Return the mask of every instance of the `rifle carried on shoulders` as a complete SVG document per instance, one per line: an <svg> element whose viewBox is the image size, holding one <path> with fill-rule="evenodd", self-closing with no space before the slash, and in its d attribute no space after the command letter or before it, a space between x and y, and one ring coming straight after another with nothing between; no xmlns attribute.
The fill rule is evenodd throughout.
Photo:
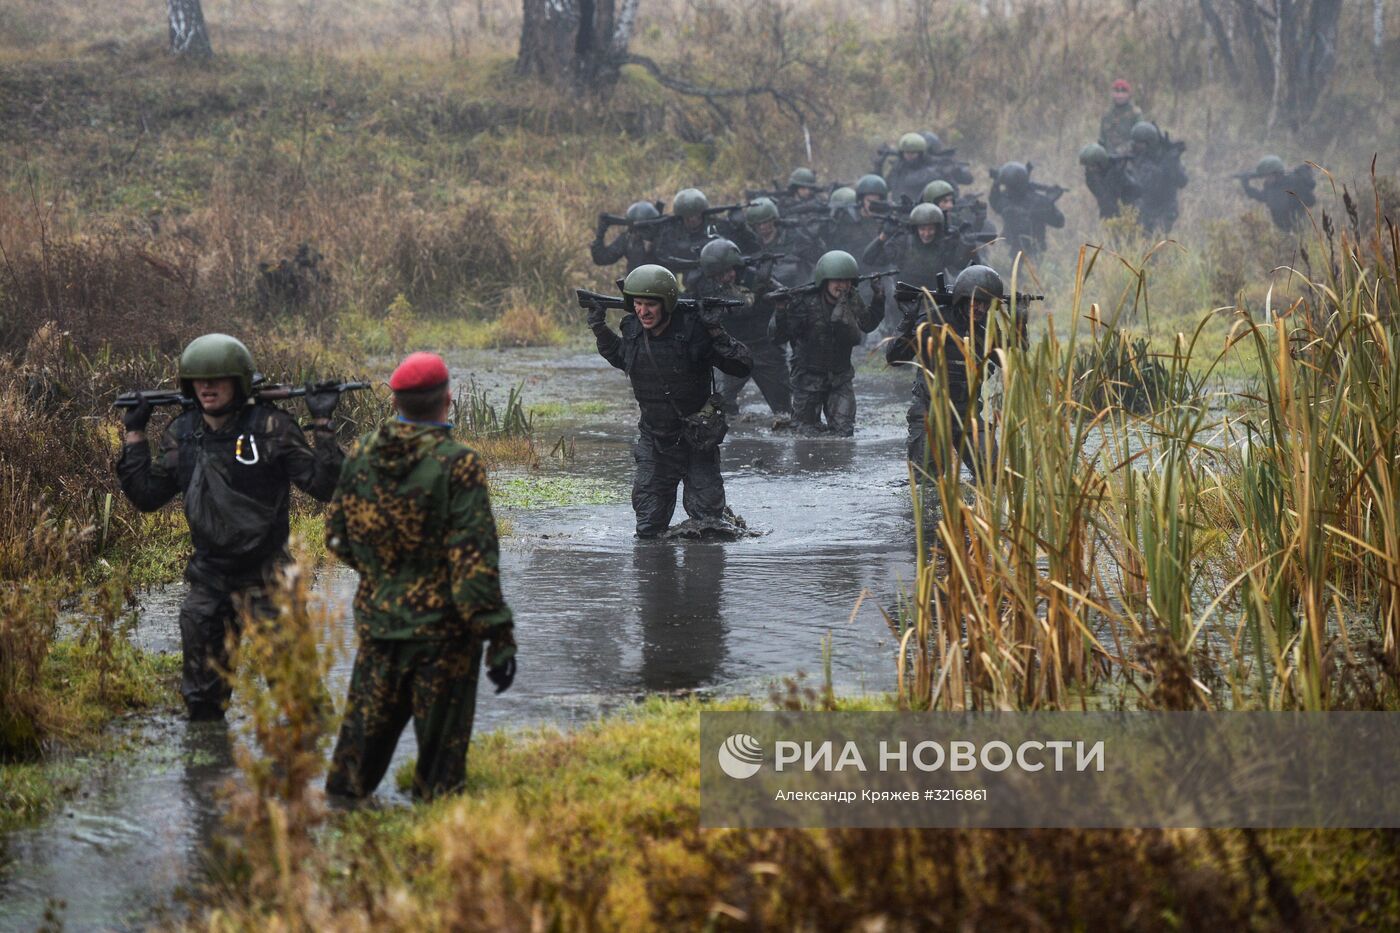
<svg viewBox="0 0 1400 933"><path fill-rule="evenodd" d="M794 297L812 294L818 290L818 286L814 281L801 285L777 288L767 293L766 298L770 300L784 300ZM899 271L896 267L879 272L857 276L854 280L856 284L897 275Z"/></svg>
<svg viewBox="0 0 1400 933"><path fill-rule="evenodd" d="M275 384L255 382L252 394L253 400L266 401L277 401L304 396L308 394L332 391L341 393L373 388L370 382L355 381L351 382L331 380L307 385ZM143 397L152 407L178 406L184 409L196 408L196 401L177 390L143 390L119 394L112 406L118 409L136 408Z"/></svg>
<svg viewBox="0 0 1400 933"><path fill-rule="evenodd" d="M775 252L764 252L741 257L741 265L746 268L754 268L769 263L774 263L786 258L788 254ZM667 257L663 262L669 268L682 271L689 271L701 268L702 264L701 260L676 257Z"/></svg>
<svg viewBox="0 0 1400 933"><path fill-rule="evenodd" d="M665 219L664 202L654 200L653 204L662 216L661 218L654 218L650 221L634 221L623 215L608 213L599 213L599 220L600 224L607 227L620 226L632 227L641 223L655 222L656 220Z"/></svg>
<svg viewBox="0 0 1400 933"><path fill-rule="evenodd" d="M748 302L740 299L731 299L715 297L682 297L677 299L676 306L685 311L717 310L721 311L748 307ZM603 294L586 289L575 289L579 307L585 310L591 310L595 308L624 310L628 307L623 297Z"/></svg>
<svg viewBox="0 0 1400 933"><path fill-rule="evenodd" d="M657 218L635 222L631 225L634 230L654 230L681 221L682 217L676 214L667 214ZM745 203L737 203L706 208L700 215L707 218L741 211L749 205Z"/></svg>

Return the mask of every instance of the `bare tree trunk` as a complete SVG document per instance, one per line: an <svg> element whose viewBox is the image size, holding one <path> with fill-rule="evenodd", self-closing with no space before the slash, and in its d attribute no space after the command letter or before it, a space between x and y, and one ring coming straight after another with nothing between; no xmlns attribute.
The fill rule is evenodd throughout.
<svg viewBox="0 0 1400 933"><path fill-rule="evenodd" d="M1375 57L1379 59L1383 50L1384 38L1384 0L1373 0L1372 17L1372 50Z"/></svg>
<svg viewBox="0 0 1400 933"><path fill-rule="evenodd" d="M1240 78L1239 69L1234 57L1230 36L1212 0L1199 0L1202 14L1215 40L1228 75L1232 82L1238 82Z"/></svg>
<svg viewBox="0 0 1400 933"><path fill-rule="evenodd" d="M1275 126L1281 101L1285 70L1284 56L1285 52L1284 32L1291 13L1291 0L1277 0L1274 21L1274 36L1272 50L1272 71L1273 77L1267 126L1267 131L1271 133Z"/></svg>
<svg viewBox="0 0 1400 933"><path fill-rule="evenodd" d="M167 0L170 46L172 54L193 59L204 59L212 56L212 48L205 23L200 0Z"/></svg>
<svg viewBox="0 0 1400 933"><path fill-rule="evenodd" d="M627 52L635 22L639 0L523 0L523 16L519 53L516 66L517 73L542 77L563 84L570 84L581 90L605 90L610 87Z"/></svg>

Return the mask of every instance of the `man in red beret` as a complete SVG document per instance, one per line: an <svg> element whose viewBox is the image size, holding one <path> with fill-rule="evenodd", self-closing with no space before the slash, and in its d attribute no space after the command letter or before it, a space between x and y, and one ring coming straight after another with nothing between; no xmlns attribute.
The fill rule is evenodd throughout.
<svg viewBox="0 0 1400 933"><path fill-rule="evenodd" d="M1131 86L1127 80L1120 77L1113 81L1111 89L1112 105L1101 119L1099 142L1111 156L1128 154L1131 150L1130 134L1133 126L1146 119L1140 109L1133 103Z"/></svg>
<svg viewBox="0 0 1400 933"><path fill-rule="evenodd" d="M358 646L344 718L327 782L328 793L351 797L371 795L387 769L404 726L412 718L420 749L412 788L416 797L432 798L463 787L483 651L488 675L500 694L511 685L516 669L512 616L499 586L498 540L487 489L486 474L478 454L452 437L450 375L441 356L420 352L409 355L390 377L396 416L360 439L348 460L329 508L326 544L361 576L354 602Z"/></svg>

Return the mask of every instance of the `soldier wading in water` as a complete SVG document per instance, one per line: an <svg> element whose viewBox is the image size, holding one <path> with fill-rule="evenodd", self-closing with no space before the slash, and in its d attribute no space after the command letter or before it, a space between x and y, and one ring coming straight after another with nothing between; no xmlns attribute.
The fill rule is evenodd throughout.
<svg viewBox="0 0 1400 933"><path fill-rule="evenodd" d="M122 491L139 510L153 512L181 494L194 548L183 575L190 588L179 613L183 657L182 692L191 720L222 720L232 692L224 674L229 668L227 639L240 633L242 611L266 618L272 612L267 590L276 571L292 561L288 552L290 488L293 484L320 502L330 499L344 459L329 421L339 399L338 391L310 392L305 398L317 443L312 449L291 414L253 396L254 362L245 345L231 336L210 333L193 340L180 356L179 377L182 393L196 403L166 426L154 459L145 433L153 408L145 398L124 414L125 444L116 467Z"/></svg>
<svg viewBox="0 0 1400 933"><path fill-rule="evenodd" d="M687 418L710 408L714 391L712 367L727 375L746 378L753 368L749 350L722 330L716 317L681 311L677 306L679 287L674 274L659 265L645 265L627 275L622 291L627 311L620 324L620 334L607 325L604 308L592 307L587 318L602 358L627 374L640 409L637 440L634 445L635 474L632 495L638 537L654 537L667 530L675 508L677 486L684 481L683 506L692 520L723 520L726 502L720 468L719 437L702 438L687 429Z"/></svg>

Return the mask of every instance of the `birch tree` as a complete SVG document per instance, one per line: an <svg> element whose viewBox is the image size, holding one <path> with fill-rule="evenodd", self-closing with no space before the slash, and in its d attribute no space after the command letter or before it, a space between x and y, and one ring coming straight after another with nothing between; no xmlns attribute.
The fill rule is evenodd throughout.
<svg viewBox="0 0 1400 933"><path fill-rule="evenodd" d="M635 24L639 0L524 0L517 73L545 78L583 90L599 90L611 85L627 56Z"/></svg>
<svg viewBox="0 0 1400 933"><path fill-rule="evenodd" d="M212 48L206 27L200 0L167 0L170 47L172 54L182 57L196 59L204 59L212 56Z"/></svg>

